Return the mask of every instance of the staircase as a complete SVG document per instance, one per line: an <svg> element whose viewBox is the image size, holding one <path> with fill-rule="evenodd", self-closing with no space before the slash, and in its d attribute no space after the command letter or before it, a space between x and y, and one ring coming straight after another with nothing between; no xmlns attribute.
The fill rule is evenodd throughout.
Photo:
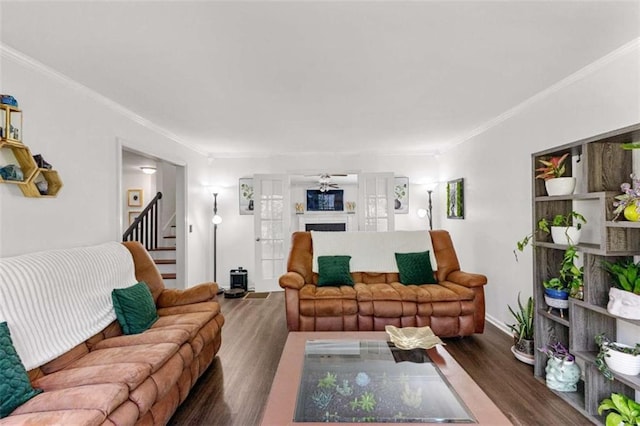
<svg viewBox="0 0 640 426"><path fill-rule="evenodd" d="M176 263L176 247L175 226L171 226L168 235L162 236L162 241L158 241L158 212L157 207L158 203L162 198L162 193L158 192L152 201L143 210L137 218L123 234L123 241L138 241L143 244L153 259L164 281L165 286L169 288L177 288L176 274L177 270Z"/></svg>
<svg viewBox="0 0 640 426"><path fill-rule="evenodd" d="M176 245L175 226L171 226L171 233L162 237L162 245L155 248L150 249L149 252L162 276L166 287L171 288L177 288L176 273Z"/></svg>

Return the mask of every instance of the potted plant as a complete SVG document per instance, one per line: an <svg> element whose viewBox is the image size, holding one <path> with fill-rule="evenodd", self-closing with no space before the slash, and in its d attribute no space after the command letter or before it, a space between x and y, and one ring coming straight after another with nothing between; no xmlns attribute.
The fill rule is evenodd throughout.
<svg viewBox="0 0 640 426"><path fill-rule="evenodd" d="M640 319L640 262L635 263L630 259L622 259L613 263L605 261L601 262L603 267L613 279L613 285L609 291L609 301L606 309L613 314L624 318L633 319Z"/></svg>
<svg viewBox="0 0 640 426"><path fill-rule="evenodd" d="M534 327L533 323L534 309L533 297L529 297L525 305L522 304L520 298L520 292L517 300L518 304L518 309L516 312L510 305L508 308L511 314L516 320L516 324L506 324L513 333L514 341L514 346L512 350L516 358L521 361L529 364L533 364L534 347Z"/></svg>
<svg viewBox="0 0 640 426"><path fill-rule="evenodd" d="M575 246L571 246L565 251L559 272L559 276L543 281L545 301L549 308L548 313L554 308L559 308L561 318L564 318L563 309L567 309L569 305L569 296L579 299L583 298L583 267L579 267L574 263L578 256Z"/></svg>
<svg viewBox="0 0 640 426"><path fill-rule="evenodd" d="M537 228L542 231L552 235L552 241L557 244L562 244L570 246L576 246L579 242L582 225L587 223L586 219L582 214L572 211L565 215L557 214L550 219L546 218L541 218L537 224ZM517 260L517 251L523 252L525 247L532 241L533 234L529 234L519 241L516 242L516 247L514 254Z"/></svg>
<svg viewBox="0 0 640 426"><path fill-rule="evenodd" d="M548 233L551 233L552 241L557 244L562 244L571 246L579 244L582 225L587 223L586 218L581 214L572 210L571 212L565 215L558 214L553 217L550 222L547 218L542 218L538 223L538 228Z"/></svg>
<svg viewBox="0 0 640 426"><path fill-rule="evenodd" d="M598 414L602 414L604 411L608 411L605 422L605 426L618 426L622 425L627 426L633 426L640 425L640 404L636 402L632 399L622 394L612 393L610 398L603 399L598 408Z"/></svg>
<svg viewBox="0 0 640 426"><path fill-rule="evenodd" d="M573 392L577 391L577 384L580 379L580 368L575 362L575 358L561 342L556 342L537 349L548 356L547 365L545 369L546 375L546 385L551 389L562 392Z"/></svg>
<svg viewBox="0 0 640 426"><path fill-rule="evenodd" d="M640 220L640 179L635 174L631 174L631 183L622 183L620 187L623 193L624 194L616 196L613 205L615 208L613 212L615 215L612 221L616 221L620 215L622 213L627 220L634 222Z"/></svg>
<svg viewBox="0 0 640 426"><path fill-rule="evenodd" d="M535 170L540 173L535 177L539 179L544 179L547 192L549 196L560 195L567 195L572 194L575 188L576 180L574 177L562 177L564 176L566 169L564 162L570 153L566 153L559 157L555 156L547 160L540 159L539 161L544 166Z"/></svg>
<svg viewBox="0 0 640 426"><path fill-rule="evenodd" d="M607 378L613 381L613 375L612 371L622 374L634 376L640 374L640 343L636 343L636 345L632 346L617 342L612 342L603 334L595 335L595 341L599 348L599 352L596 358L595 364L600 372Z"/></svg>

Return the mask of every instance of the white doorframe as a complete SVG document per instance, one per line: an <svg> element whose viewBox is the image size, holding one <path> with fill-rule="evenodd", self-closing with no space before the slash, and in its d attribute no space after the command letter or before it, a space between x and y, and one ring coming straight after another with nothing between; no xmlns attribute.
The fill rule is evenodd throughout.
<svg viewBox="0 0 640 426"><path fill-rule="evenodd" d="M171 164L176 167L176 272L177 278L175 282L184 287L190 282L188 279L188 270L186 261L188 253L187 234L187 217L188 193L187 188L188 176L188 172L186 163L172 159L165 158L145 151L145 149L136 146L135 142L116 137L116 182L117 188L116 193L118 198L115 204L117 210L114 215L116 217L118 234L114 237L116 241L121 241L122 237L123 221L123 214L124 208L123 201L125 197L122 186L123 162L123 151L126 150L147 157L155 159Z"/></svg>

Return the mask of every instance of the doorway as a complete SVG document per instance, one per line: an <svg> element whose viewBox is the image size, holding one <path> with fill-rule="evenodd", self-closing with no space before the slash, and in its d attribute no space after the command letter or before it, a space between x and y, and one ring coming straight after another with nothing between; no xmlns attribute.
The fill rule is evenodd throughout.
<svg viewBox="0 0 640 426"><path fill-rule="evenodd" d="M119 194L118 213L120 233L117 238L121 241L122 235L135 218L156 195L160 191L162 196L158 203L158 248L149 251L163 277L166 286L170 288L183 288L188 279L186 264L187 253L186 234L186 166L133 148L125 142L118 141L118 194ZM140 194L141 200L133 203L129 199L133 189L133 194ZM146 174L141 168L150 167L153 173Z"/></svg>

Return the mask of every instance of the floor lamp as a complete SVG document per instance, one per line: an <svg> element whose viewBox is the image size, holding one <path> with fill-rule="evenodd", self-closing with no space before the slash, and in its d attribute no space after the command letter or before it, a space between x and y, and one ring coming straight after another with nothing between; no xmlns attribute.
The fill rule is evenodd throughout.
<svg viewBox="0 0 640 426"><path fill-rule="evenodd" d="M435 184L430 184L427 189L428 197L428 209L419 209L417 213L420 218L428 217L429 225L429 229L432 230L433 228L433 218L432 214L433 212L432 197L432 193L435 188Z"/></svg>
<svg viewBox="0 0 640 426"><path fill-rule="evenodd" d="M214 198L214 202L212 223L214 224L213 245L213 274L214 282L218 283L217 282L217 229L218 225L222 223L222 219L220 215L217 214L217 200L218 192L213 193Z"/></svg>

